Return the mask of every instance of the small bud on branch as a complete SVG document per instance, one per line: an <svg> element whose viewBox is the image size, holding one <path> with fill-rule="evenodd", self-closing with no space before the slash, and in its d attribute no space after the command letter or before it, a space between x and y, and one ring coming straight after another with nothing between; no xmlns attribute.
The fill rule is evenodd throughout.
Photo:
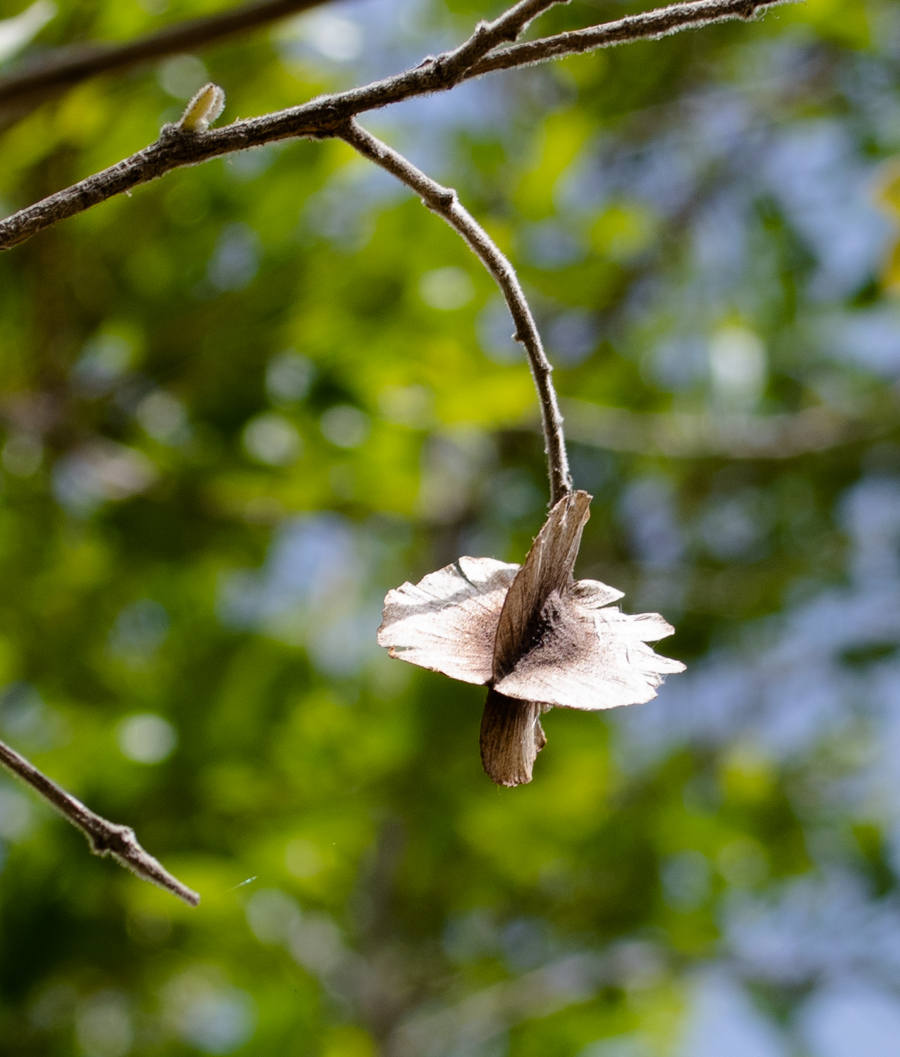
<svg viewBox="0 0 900 1057"><path fill-rule="evenodd" d="M193 97L189 102L181 118L176 127L183 131L199 133L207 131L209 127L223 112L225 104L225 93L221 87L212 83L206 83Z"/></svg>

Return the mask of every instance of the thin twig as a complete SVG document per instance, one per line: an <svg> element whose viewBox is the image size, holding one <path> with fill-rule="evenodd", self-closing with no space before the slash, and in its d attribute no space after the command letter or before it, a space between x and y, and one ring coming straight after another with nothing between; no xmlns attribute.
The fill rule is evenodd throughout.
<svg viewBox="0 0 900 1057"><path fill-rule="evenodd" d="M0 222L0 250L11 248L44 228L179 167L196 164L221 155L287 138L332 135L335 129L361 110L378 108L411 96L448 89L463 80L468 69L496 46L515 40L538 14L562 0L521 0L491 23L479 23L469 38L459 47L436 57L429 57L414 69L360 89L321 97L305 105L258 118L235 122L225 128L200 134L183 129L182 125L164 126L157 141L123 161L35 204Z"/></svg>
<svg viewBox="0 0 900 1057"><path fill-rule="evenodd" d="M95 44L54 49L20 70L0 79L0 108L20 107L27 108L96 75L125 69L169 55L202 47L229 36L261 26L322 4L327 0L258 0L210 16L185 20L124 44Z"/></svg>
<svg viewBox="0 0 900 1057"><path fill-rule="evenodd" d="M478 62L468 73L472 77L495 71L545 62L571 55L584 53L623 43L658 39L688 28L699 28L714 22L753 19L759 9L798 0L733 0L723 3L718 0L695 0L628 17L616 21L518 44L493 53Z"/></svg>
<svg viewBox="0 0 900 1057"><path fill-rule="evenodd" d="M460 203L456 192L434 181L402 155L359 126L354 120L337 134L365 157L389 172L419 195L426 207L446 221L466 242L496 282L504 296L516 327L514 337L526 350L539 399L549 474L552 507L572 489L563 434L563 422L551 376L552 368L545 354L537 328L513 267L487 233Z"/></svg>
<svg viewBox="0 0 900 1057"><path fill-rule="evenodd" d="M111 855L115 860L138 876L168 891L191 906L198 906L201 897L177 879L141 847L132 829L126 826L113 823L96 814L46 776L27 760L4 743L0 741L0 763L38 792L47 802L85 835L93 853L99 856Z"/></svg>
<svg viewBox="0 0 900 1057"><path fill-rule="evenodd" d="M534 19L551 7L569 0L521 0L492 22L478 24L469 38L457 48L436 58L429 57L420 65L433 70L437 69L448 77L464 76L479 60L501 44L515 41Z"/></svg>
<svg viewBox="0 0 900 1057"><path fill-rule="evenodd" d="M60 221L180 167L198 164L222 155L284 139L331 136L353 116L416 96L448 90L461 82L486 71L481 65L494 59L487 52L522 31L531 19L557 0L525 0L492 23L480 26L461 47L389 78L345 92L322 96L300 106L245 120L203 134L184 132L167 125L156 142L111 167L17 212L0 223L0 250L8 249ZM596 48L654 37L698 24L698 11L701 25L748 16L759 8L789 0L702 0L698 3L676 5L621 21L628 23L628 35L599 40L591 46ZM543 61L534 51L518 52L516 47L496 53L504 68ZM555 58L556 38L546 38L547 58ZM595 28L597 34L622 24L618 22Z"/></svg>

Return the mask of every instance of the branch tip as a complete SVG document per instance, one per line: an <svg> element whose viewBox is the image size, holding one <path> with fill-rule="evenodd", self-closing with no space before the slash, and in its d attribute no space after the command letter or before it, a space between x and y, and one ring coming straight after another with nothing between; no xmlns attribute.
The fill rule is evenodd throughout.
<svg viewBox="0 0 900 1057"><path fill-rule="evenodd" d="M39 794L46 802L83 833L93 854L102 857L109 855L137 876L164 889L191 906L198 906L201 897L166 870L161 863L143 849L130 827L112 822L97 814L46 776L25 758L4 743L0 741L0 763Z"/></svg>

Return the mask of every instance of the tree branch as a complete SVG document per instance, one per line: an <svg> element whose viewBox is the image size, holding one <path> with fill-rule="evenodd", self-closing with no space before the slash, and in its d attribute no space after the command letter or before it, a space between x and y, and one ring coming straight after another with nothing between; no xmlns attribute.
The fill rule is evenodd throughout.
<svg viewBox="0 0 900 1057"><path fill-rule="evenodd" d="M0 741L0 763L40 794L47 802L85 835L93 853L99 856L111 855L115 860L138 876L168 891L191 906L198 906L201 897L177 879L141 847L132 829L126 826L113 823L96 814L38 770L28 760Z"/></svg>
<svg viewBox="0 0 900 1057"><path fill-rule="evenodd" d="M486 232L459 202L456 192L437 183L397 152L352 121L337 134L364 156L393 175L419 195L426 207L446 221L466 242L494 279L503 294L516 327L514 338L525 347L539 400L549 475L552 507L572 489L565 447L561 414L551 377L552 368L545 354L537 328L513 267Z"/></svg>
<svg viewBox="0 0 900 1057"><path fill-rule="evenodd" d="M363 87L320 97L297 107L233 123L225 128L196 133L166 125L156 142L122 161L0 221L0 250L11 248L49 226L180 167L198 164L225 154L289 138L318 138L335 135L353 116L416 96L450 89L463 81L488 71L482 64L497 59L501 69L543 61L543 55L534 53L529 43L489 55L490 50L520 33L538 13L560 0L524 0L493 22L479 25L463 46L435 58L429 57L416 67ZM748 17L759 8L788 0L699 0L695 3L679 4L580 32L597 34L594 43L575 50L586 50L655 37L695 25ZM556 42L569 34L546 38L547 58L557 57ZM619 27L627 23L627 36Z"/></svg>
<svg viewBox="0 0 900 1057"><path fill-rule="evenodd" d="M539 63L639 40L655 40L689 28L699 28L712 23L736 20L751 21L760 9L799 0L695 0L691 2L675 4L649 12L623 18L617 21L518 44L485 57L471 68L469 76L478 76L490 72Z"/></svg>
<svg viewBox="0 0 900 1057"><path fill-rule="evenodd" d="M8 109L27 110L47 98L96 75L125 69L172 54L205 46L229 36L255 28L322 4L327 0L258 0L210 16L183 21L124 44L97 44L55 49L19 71L0 78L0 113Z"/></svg>

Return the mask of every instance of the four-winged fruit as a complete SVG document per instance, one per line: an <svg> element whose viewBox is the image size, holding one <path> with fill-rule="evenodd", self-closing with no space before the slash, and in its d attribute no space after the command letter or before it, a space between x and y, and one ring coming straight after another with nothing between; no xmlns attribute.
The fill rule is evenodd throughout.
<svg viewBox="0 0 900 1057"><path fill-rule="evenodd" d="M539 715L555 706L593 711L652 700L665 674L683 671L683 663L658 655L646 644L672 634L674 629L657 614L626 615L608 604L622 597L623 593L596 580L574 581L573 570L592 497L584 491L569 493L553 507L522 567L488 558L462 557L452 564L426 576L416 585L406 583L387 594L378 640L395 657L460 680L489 687L481 728L481 756L487 774L498 784L513 786L531 781L534 759L546 742Z"/></svg>

